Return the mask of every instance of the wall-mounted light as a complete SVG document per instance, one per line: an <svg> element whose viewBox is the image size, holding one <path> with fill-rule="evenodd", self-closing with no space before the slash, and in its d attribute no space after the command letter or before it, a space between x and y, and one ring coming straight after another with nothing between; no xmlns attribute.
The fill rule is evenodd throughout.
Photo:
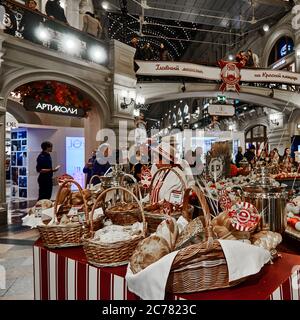
<svg viewBox="0 0 300 320"><path fill-rule="evenodd" d="M92 61L99 63L104 63L107 59L107 54L104 48L103 48L99 46L95 46L90 49L89 54Z"/></svg>
<svg viewBox="0 0 300 320"><path fill-rule="evenodd" d="M270 117L270 123L274 125L275 126L279 126L280 124L279 119L279 115L277 114L271 114Z"/></svg>
<svg viewBox="0 0 300 320"><path fill-rule="evenodd" d="M135 103L135 92L131 91L129 91L123 90L121 93L121 99L123 99L123 100L120 105L122 109L126 109L127 108Z"/></svg>
<svg viewBox="0 0 300 320"><path fill-rule="evenodd" d="M300 130L300 123L297 124L297 129Z"/></svg>

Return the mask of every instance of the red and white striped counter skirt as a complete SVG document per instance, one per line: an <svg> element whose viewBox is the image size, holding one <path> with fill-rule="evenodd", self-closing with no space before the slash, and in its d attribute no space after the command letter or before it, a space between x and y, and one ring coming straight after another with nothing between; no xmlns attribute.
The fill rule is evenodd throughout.
<svg viewBox="0 0 300 320"><path fill-rule="evenodd" d="M140 298L128 290L125 278L127 266L116 267L112 268L98 268L88 264L82 247L52 250L44 247L39 239L33 247L34 267L34 289L35 299L40 300L137 300ZM235 287L226 289L207 291L199 293L174 295L166 295L166 299L171 300L179 300L183 299L192 300L300 300L300 256L282 253L282 258L278 259L274 264L265 266L259 274L251 277L246 281Z"/></svg>

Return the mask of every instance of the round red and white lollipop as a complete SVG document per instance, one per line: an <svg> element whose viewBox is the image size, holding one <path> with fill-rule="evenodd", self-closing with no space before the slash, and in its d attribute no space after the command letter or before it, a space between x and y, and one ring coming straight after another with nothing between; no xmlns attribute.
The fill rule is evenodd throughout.
<svg viewBox="0 0 300 320"><path fill-rule="evenodd" d="M260 220L260 215L257 210L252 204L245 202L240 202L232 206L228 214L231 219L231 223L234 228L239 231L251 231L255 229L258 224Z"/></svg>
<svg viewBox="0 0 300 320"><path fill-rule="evenodd" d="M224 195L219 198L219 204L221 208L223 211L227 211L227 210L231 209L232 205L232 202L229 196L228 195Z"/></svg>

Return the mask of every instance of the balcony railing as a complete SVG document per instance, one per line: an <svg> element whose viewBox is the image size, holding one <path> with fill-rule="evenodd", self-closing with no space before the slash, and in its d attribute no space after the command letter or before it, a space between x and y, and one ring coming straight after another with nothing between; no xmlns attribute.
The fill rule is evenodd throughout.
<svg viewBox="0 0 300 320"><path fill-rule="evenodd" d="M11 0L3 1L0 0L0 29L4 29L4 32L20 39L24 39L33 43L56 51L65 53L71 56L103 65L108 65L108 42L94 37L69 25L49 17L37 11L33 11L21 4Z"/></svg>

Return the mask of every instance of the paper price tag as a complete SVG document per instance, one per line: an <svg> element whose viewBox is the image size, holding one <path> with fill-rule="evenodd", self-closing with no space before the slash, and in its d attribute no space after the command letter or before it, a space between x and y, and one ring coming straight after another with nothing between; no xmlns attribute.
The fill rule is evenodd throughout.
<svg viewBox="0 0 300 320"><path fill-rule="evenodd" d="M170 195L170 198L169 202L173 204L181 204L183 200L183 196L182 192L177 190L173 190Z"/></svg>

